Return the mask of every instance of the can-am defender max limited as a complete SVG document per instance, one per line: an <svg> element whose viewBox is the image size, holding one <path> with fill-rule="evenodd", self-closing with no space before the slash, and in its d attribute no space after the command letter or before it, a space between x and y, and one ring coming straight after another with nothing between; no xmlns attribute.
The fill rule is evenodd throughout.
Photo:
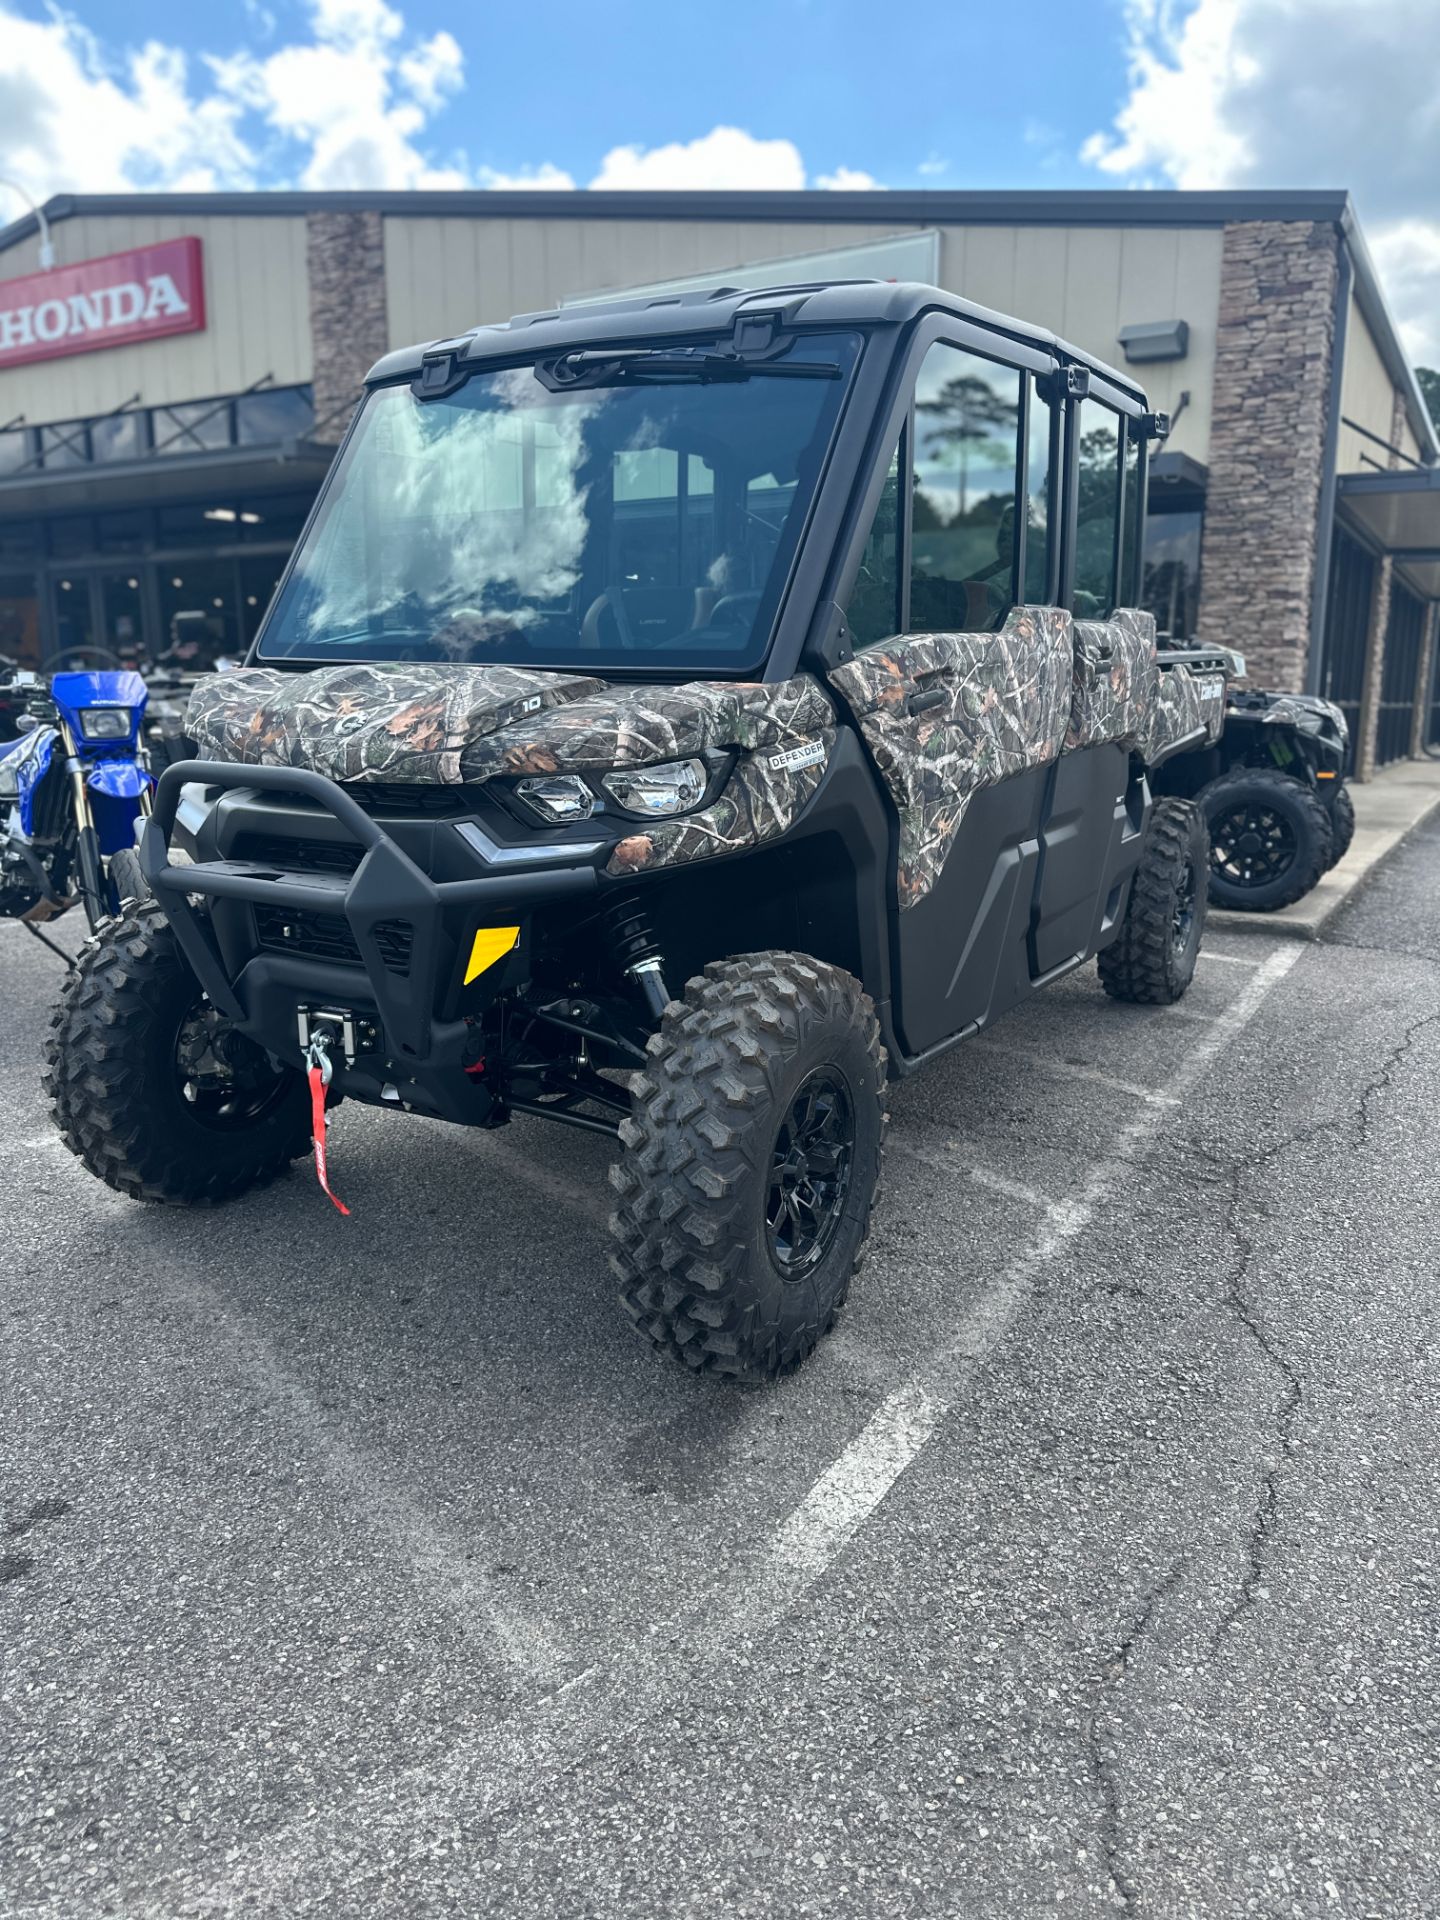
<svg viewBox="0 0 1440 1920"><path fill-rule="evenodd" d="M1148 444L1164 428L1133 384L1040 331L926 287L856 283L672 298L525 317L381 360L244 670L200 682L187 718L200 757L164 772L140 854L153 896L99 932L67 989L49 1040L48 1085L64 1139L98 1177L137 1199L200 1204L242 1192L316 1145L322 1180L324 1107L341 1096L485 1128L524 1113L617 1135L614 1263L625 1310L642 1333L690 1367L763 1378L796 1366L831 1324L862 1257L880 1173L886 1077L906 1074L1093 955L1114 997L1168 1003L1189 986L1204 922L1208 845L1194 804L1151 798L1149 769L1222 727L1225 656L1158 663L1153 620L1135 609Z"/></svg>

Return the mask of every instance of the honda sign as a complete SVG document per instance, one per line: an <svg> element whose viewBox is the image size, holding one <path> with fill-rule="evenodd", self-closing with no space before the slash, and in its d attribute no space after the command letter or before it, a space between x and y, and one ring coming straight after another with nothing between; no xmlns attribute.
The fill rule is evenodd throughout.
<svg viewBox="0 0 1440 1920"><path fill-rule="evenodd" d="M197 237L184 237L12 280L0 280L0 372L7 367L203 329L205 322L201 243Z"/></svg>

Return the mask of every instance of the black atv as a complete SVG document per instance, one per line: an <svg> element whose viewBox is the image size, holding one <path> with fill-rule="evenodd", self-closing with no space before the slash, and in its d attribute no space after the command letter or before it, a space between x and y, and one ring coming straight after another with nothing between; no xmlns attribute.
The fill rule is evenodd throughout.
<svg viewBox="0 0 1440 1920"><path fill-rule="evenodd" d="M1225 727L1220 740L1172 759L1157 783L1157 791L1192 798L1205 812L1211 843L1210 901L1214 906L1249 911L1272 911L1303 898L1348 850L1355 828L1354 806L1347 784L1350 733L1342 709L1319 697L1232 688L1227 694Z"/></svg>
<svg viewBox="0 0 1440 1920"><path fill-rule="evenodd" d="M1202 811L1186 798L1152 799L1152 770L1220 735L1227 657L1157 660L1153 619L1133 609L1149 444L1165 426L1131 382L1036 329L923 287L852 283L675 298L525 317L381 360L245 669L199 682L185 724L200 756L165 769L140 851L151 894L83 950L48 1038L48 1088L63 1139L97 1176L134 1198L197 1205L234 1196L315 1148L323 1183L325 1110L344 1097L487 1129L526 1114L616 1137L614 1259L624 1309L645 1336L692 1368L763 1378L794 1368L832 1323L861 1260L879 1180L887 1077L904 1076L1092 956L1112 997L1160 1005L1187 991L1203 931L1208 848Z"/></svg>

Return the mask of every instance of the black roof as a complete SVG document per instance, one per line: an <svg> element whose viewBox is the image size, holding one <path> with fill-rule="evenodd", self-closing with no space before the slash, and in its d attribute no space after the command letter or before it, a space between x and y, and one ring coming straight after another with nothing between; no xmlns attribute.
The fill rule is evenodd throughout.
<svg viewBox="0 0 1440 1920"><path fill-rule="evenodd" d="M576 345L695 335L711 336L731 330L738 315L782 311L788 324L830 328L902 325L927 312L943 312L1043 349L1051 349L1091 369L1144 404L1144 392L1131 377L1042 328L932 286L876 280L846 280L795 286L741 289L729 287L589 301L473 328L448 340L421 343L389 352L369 371L368 382L379 383L418 374L426 354L450 347L465 362L501 361L563 351Z"/></svg>

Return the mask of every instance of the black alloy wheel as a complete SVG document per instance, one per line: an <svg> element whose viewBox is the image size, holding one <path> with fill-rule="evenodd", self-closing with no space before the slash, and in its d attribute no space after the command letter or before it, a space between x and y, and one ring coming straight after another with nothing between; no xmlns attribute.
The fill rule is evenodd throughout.
<svg viewBox="0 0 1440 1920"><path fill-rule="evenodd" d="M1197 799L1204 811L1210 834L1209 900L1212 905L1248 911L1268 911L1291 904L1312 890L1330 863L1334 839L1330 815L1313 788L1300 779L1274 768L1237 766L1202 789Z"/></svg>
<svg viewBox="0 0 1440 1920"><path fill-rule="evenodd" d="M1251 800L1242 800L1211 819L1212 868L1231 884L1248 888L1268 885L1281 881L1294 865L1298 853L1297 838L1291 822L1273 808Z"/></svg>
<svg viewBox="0 0 1440 1920"><path fill-rule="evenodd" d="M766 1219L772 1260L784 1278L797 1279L823 1262L840 1223L849 1186L855 1139L854 1113L847 1085L835 1069L819 1068L799 1087L778 1132L772 1153Z"/></svg>

